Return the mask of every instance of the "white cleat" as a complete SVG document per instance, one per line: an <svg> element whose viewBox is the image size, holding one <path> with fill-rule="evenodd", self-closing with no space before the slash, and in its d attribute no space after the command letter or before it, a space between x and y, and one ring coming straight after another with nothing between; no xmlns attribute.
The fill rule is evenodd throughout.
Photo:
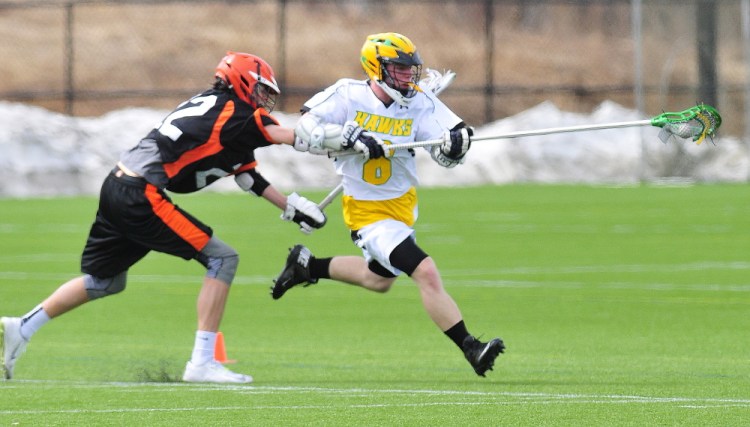
<svg viewBox="0 0 750 427"><path fill-rule="evenodd" d="M3 317L0 320L0 353L2 353L2 365L0 366L4 379L8 380L12 379L14 367L17 360L24 352L28 341L22 337L20 332L21 326L21 318Z"/></svg>
<svg viewBox="0 0 750 427"><path fill-rule="evenodd" d="M225 367L219 362L214 360L201 365L196 365L188 360L183 377L183 382L216 383L250 383L254 380L251 376L233 372Z"/></svg>

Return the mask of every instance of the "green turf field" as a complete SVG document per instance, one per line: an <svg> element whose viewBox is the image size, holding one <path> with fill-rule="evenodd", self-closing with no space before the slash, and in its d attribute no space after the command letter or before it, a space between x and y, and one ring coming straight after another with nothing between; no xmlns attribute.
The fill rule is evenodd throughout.
<svg viewBox="0 0 750 427"><path fill-rule="evenodd" d="M267 292L293 243L306 242L316 255L357 254L336 208L329 210L329 225L309 237L278 219L278 210L243 194L175 196L174 201L213 226L218 236L238 249L242 258L222 328L232 369L255 376L251 386L192 385L178 382L191 350L195 326L195 302L203 270L199 264L152 253L130 271L128 289L120 295L92 303L51 322L36 335L16 367L16 379L0 383L0 425L253 425L592 426L606 425L729 426L750 425L750 208L747 185L602 187L516 185L453 189L422 189L417 240L438 262L448 290L460 305L470 331L488 338L501 335L509 348L486 378L477 377L456 347L433 326L421 306L416 288L404 277L385 296L330 282L293 290L277 302ZM79 255L96 208L95 198L0 200L0 314L20 316L78 271ZM304 193L317 201L326 194L321 191Z"/></svg>

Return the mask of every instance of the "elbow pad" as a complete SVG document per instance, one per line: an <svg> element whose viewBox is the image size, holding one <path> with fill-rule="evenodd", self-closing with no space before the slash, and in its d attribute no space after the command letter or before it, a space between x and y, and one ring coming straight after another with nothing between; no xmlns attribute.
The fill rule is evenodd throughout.
<svg viewBox="0 0 750 427"><path fill-rule="evenodd" d="M241 189L257 196L261 196L270 183L263 178L263 176L254 169L250 169L235 176L235 181Z"/></svg>

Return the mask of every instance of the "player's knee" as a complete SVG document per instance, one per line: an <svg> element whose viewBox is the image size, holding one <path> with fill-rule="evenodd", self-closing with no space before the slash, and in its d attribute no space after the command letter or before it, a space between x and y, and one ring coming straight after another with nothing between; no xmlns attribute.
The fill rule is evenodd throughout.
<svg viewBox="0 0 750 427"><path fill-rule="evenodd" d="M396 278L396 275L376 261L374 260L368 263L368 269L365 275L363 284L366 288L379 293L385 293L389 291Z"/></svg>
<svg viewBox="0 0 750 427"><path fill-rule="evenodd" d="M227 244L213 236L209 242L196 258L207 268L206 277L214 278L222 281L230 285L235 277L239 262L239 254Z"/></svg>
<svg viewBox="0 0 750 427"><path fill-rule="evenodd" d="M115 276L107 278L101 278L89 275L84 276L85 289L89 300L94 300L116 294L123 291L125 289L127 280L127 272L123 272Z"/></svg>
<svg viewBox="0 0 750 427"><path fill-rule="evenodd" d="M210 257L206 275L206 276L220 280L228 284L232 283L236 274L239 262L239 255L236 253L224 255L220 257Z"/></svg>
<svg viewBox="0 0 750 427"><path fill-rule="evenodd" d="M381 277L370 273L369 283L367 288L373 291L380 293L386 293L391 289L394 279Z"/></svg>
<svg viewBox="0 0 750 427"><path fill-rule="evenodd" d="M438 270L437 265L431 257L427 257L422 260L417 266L413 272L412 276L418 275L422 277L426 280L432 282L437 282L441 281L440 274Z"/></svg>
<svg viewBox="0 0 750 427"><path fill-rule="evenodd" d="M392 283L380 283L382 284L377 284L372 288L375 292L380 293L387 293L391 288Z"/></svg>
<svg viewBox="0 0 750 427"><path fill-rule="evenodd" d="M423 260L414 271L411 277L418 285L422 293L441 293L445 292L443 285L442 280L436 265L432 259L428 257Z"/></svg>

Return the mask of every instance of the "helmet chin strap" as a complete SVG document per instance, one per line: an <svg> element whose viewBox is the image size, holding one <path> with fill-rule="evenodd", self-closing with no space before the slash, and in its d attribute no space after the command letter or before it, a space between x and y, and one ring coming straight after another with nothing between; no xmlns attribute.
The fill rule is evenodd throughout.
<svg viewBox="0 0 750 427"><path fill-rule="evenodd" d="M411 98L406 97L402 92L393 88L389 86L383 81L376 81L376 84L395 102L400 105L407 108L411 101Z"/></svg>

